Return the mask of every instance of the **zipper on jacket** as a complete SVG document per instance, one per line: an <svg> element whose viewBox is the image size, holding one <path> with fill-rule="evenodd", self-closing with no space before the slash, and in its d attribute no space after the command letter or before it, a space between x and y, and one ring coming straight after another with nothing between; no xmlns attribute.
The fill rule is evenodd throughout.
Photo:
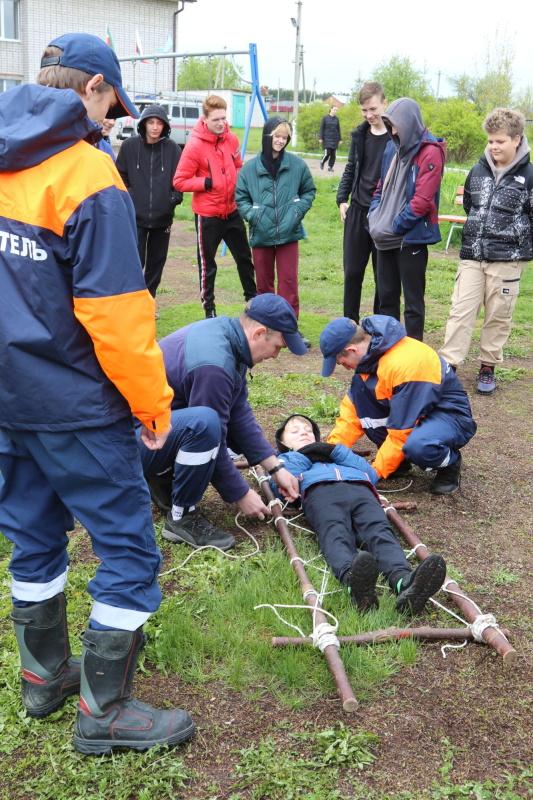
<svg viewBox="0 0 533 800"><path fill-rule="evenodd" d="M274 189L274 207L275 213L276 235L276 239L278 243L280 238L279 233L279 220L278 215L277 192L277 183L276 179L273 179Z"/></svg>
<svg viewBox="0 0 533 800"><path fill-rule="evenodd" d="M489 213L490 206L493 196L495 192L496 186L495 180L493 178L492 183L492 187L490 195L485 205L486 213L482 224L480 238L479 236L481 247L481 256L480 260L482 263L485 259L483 258L484 254L484 244L485 238L484 233L486 226ZM490 170L488 170L490 174Z"/></svg>
<svg viewBox="0 0 533 800"><path fill-rule="evenodd" d="M154 149L152 145L150 156L150 180L149 203L149 221L152 221L153 197L153 165Z"/></svg>

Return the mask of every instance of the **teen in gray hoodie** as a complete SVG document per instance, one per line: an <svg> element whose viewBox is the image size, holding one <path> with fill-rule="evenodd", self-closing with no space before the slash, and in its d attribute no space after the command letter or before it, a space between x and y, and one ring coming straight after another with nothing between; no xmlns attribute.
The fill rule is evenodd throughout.
<svg viewBox="0 0 533 800"><path fill-rule="evenodd" d="M383 156L380 181L369 210L369 230L378 252L377 267L377 279L381 313L400 320L400 298L403 287L405 308L404 315L407 334L413 338L423 340L425 312L425 277L428 255L427 246L441 240L438 222L438 203L446 151L445 140L437 138L424 126L419 105L411 98L400 98L392 103L382 117L391 137Z"/></svg>

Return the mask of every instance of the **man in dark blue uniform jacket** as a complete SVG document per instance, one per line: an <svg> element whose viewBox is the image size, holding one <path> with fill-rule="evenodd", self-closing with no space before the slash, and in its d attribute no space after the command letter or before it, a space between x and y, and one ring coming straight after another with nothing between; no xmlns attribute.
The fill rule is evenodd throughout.
<svg viewBox="0 0 533 800"><path fill-rule="evenodd" d="M168 512L162 536L173 543L185 542L194 547L210 545L226 550L234 546L234 537L212 525L196 507L210 481L226 503L237 503L243 513L262 519L269 512L258 493L249 487L230 457L228 448L243 454L250 464L261 464L273 477L285 498L295 499L298 495L298 482L279 463L274 450L264 437L249 405L246 371L265 359L277 357L282 348L287 347L297 355L303 355L307 350L299 333L293 309L284 298L268 293L253 298L237 318L222 316L196 322L171 334L159 342L163 353L168 381L174 392L172 407L172 431L164 448L156 452L141 452L144 472L152 491L152 498ZM161 483L165 483L172 494L165 499Z"/></svg>

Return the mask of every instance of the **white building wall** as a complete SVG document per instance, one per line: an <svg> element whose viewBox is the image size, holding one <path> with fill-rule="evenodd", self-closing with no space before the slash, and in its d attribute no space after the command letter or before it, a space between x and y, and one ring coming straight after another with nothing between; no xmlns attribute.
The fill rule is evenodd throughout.
<svg viewBox="0 0 533 800"><path fill-rule="evenodd" d="M105 40L108 26L117 56L121 57L135 54L135 28L137 27L144 54L153 54L165 46L168 34L172 34L173 14L178 8L178 0L20 0L20 42L0 41L0 76L18 78L25 82L33 82L39 69L42 52L48 43L61 34L73 32L83 32L96 35ZM152 92L156 87L160 90L170 90L172 83L172 59L162 59L157 63L139 64L134 68L132 62L121 64L124 86L132 91L142 89ZM185 49L185 42L183 48L178 39L178 49Z"/></svg>

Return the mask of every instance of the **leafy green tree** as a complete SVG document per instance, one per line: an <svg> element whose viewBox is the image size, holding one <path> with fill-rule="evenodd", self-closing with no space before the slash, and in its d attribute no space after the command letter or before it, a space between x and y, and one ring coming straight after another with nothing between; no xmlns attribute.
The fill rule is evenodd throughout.
<svg viewBox="0 0 533 800"><path fill-rule="evenodd" d="M190 57L180 62L177 73L177 90L182 91L186 89L192 91L199 89L211 90L218 88L241 90L248 88L247 84L242 79L243 67L235 64L227 57L222 56L214 57ZM223 82L221 79L223 72ZM217 75L219 80L217 85Z"/></svg>
<svg viewBox="0 0 533 800"><path fill-rule="evenodd" d="M456 76L449 76L448 79L459 99L469 101L475 104L480 113L484 114L496 107L508 107L513 105L513 70L515 53L513 45L506 33L501 34L497 28L494 37L488 42L484 55L481 69L477 69L473 74L464 73Z"/></svg>
<svg viewBox="0 0 533 800"><path fill-rule="evenodd" d="M456 98L435 102L425 103L421 106L424 122L434 135L445 138L447 147L447 160L462 163L468 162L483 153L486 143L486 137L481 126L484 117L479 112L473 103Z"/></svg>
<svg viewBox="0 0 533 800"><path fill-rule="evenodd" d="M419 102L427 101L432 95L429 83L423 71L417 69L409 57L396 54L387 61L383 61L373 70L371 79L380 83L383 87L387 98L390 102L400 97L409 97Z"/></svg>
<svg viewBox="0 0 533 800"><path fill-rule="evenodd" d="M298 114L298 126L297 130L298 136L298 149L304 148L309 151L318 151L320 147L318 140L318 136L321 119L330 110L321 101L315 101L317 102L300 107Z"/></svg>
<svg viewBox="0 0 533 800"><path fill-rule="evenodd" d="M300 147L312 152L318 152L322 149L318 141L319 128L322 117L329 112L329 107L319 101L300 107L298 117L298 141ZM350 132L363 121L359 104L351 102L339 109L338 118L343 138L342 151L348 151L350 143Z"/></svg>

